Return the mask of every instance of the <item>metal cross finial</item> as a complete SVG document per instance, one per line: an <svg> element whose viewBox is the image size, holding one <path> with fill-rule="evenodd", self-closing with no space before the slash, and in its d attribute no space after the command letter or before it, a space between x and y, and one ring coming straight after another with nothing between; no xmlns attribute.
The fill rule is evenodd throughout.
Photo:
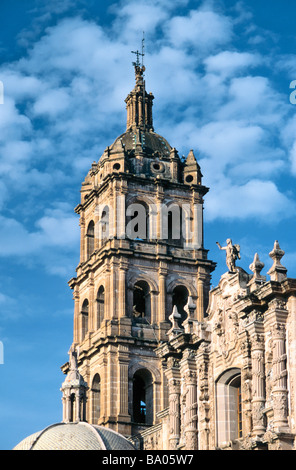
<svg viewBox="0 0 296 470"><path fill-rule="evenodd" d="M145 42L144 33L143 31L142 48L142 52L136 51L131 51L134 55L135 53L137 58L136 62L133 62L133 65L136 67L140 67L140 62L139 58L141 55L142 59L142 68L143 66L143 59L145 55L144 50L144 44Z"/></svg>
<svg viewBox="0 0 296 470"><path fill-rule="evenodd" d="M130 51L135 54L136 54L137 58L136 62L133 62L133 65L137 67L140 67L140 63L139 58L140 54L142 57L142 55L138 50L136 51Z"/></svg>

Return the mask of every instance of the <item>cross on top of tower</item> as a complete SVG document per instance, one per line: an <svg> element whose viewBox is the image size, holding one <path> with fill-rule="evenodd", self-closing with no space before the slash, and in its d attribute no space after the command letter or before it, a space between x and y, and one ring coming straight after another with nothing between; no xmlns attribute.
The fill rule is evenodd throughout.
<svg viewBox="0 0 296 470"><path fill-rule="evenodd" d="M138 51L140 50L132 51L130 52L136 55L136 61L131 63L135 66L136 82L139 86L140 85L143 83L142 78L144 74L145 68L143 62L145 54L144 51L144 45L145 41L144 34L143 32L142 47L142 52ZM142 63L140 63L140 57L142 57Z"/></svg>
<svg viewBox="0 0 296 470"><path fill-rule="evenodd" d="M135 54L137 58L135 63L134 61L133 64L136 67L140 67L140 61L139 59L141 55L142 59L142 69L145 68L143 64L144 56L145 56L144 49L145 41L144 34L143 32L142 47L142 52L139 52L139 50L135 51L131 51L131 53Z"/></svg>
<svg viewBox="0 0 296 470"><path fill-rule="evenodd" d="M134 61L133 64L135 67L140 67L140 63L139 56L142 56L142 67L143 65L143 56L146 54L141 53L137 50L138 51L131 51L131 53L136 54L137 58L135 63Z"/></svg>

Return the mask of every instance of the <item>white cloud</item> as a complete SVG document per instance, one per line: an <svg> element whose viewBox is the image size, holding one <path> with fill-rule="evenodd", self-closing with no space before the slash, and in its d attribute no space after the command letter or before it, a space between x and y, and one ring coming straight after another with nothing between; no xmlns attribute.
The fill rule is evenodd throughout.
<svg viewBox="0 0 296 470"><path fill-rule="evenodd" d="M157 27L163 25L169 17L170 14L167 2L152 1L148 2L141 0L137 1L124 2L119 9L117 4L115 8L111 9L115 12L117 17L113 25L113 30L116 35L120 30L121 40L131 43L135 40L135 44L139 43L143 32L148 32L149 35L153 35Z"/></svg>
<svg viewBox="0 0 296 470"><path fill-rule="evenodd" d="M269 190L276 208L288 199L274 182L275 175L287 168L289 148L291 168L296 172L293 119L288 120L284 99L276 90L271 80L258 74L257 65L269 67L271 62L262 58L260 52L241 50L235 43L234 29L238 23L250 22L250 16L244 15L243 6L238 9L238 16L228 16L211 1L184 13L176 7L188 4L186 0L177 3L160 0L146 2L133 0L121 3L121 8L113 8L114 22L108 25L79 17L66 17L44 30L38 39L31 43L25 57L0 69L0 77L4 77L6 94L5 105L0 105L0 171L1 205L16 191L30 190L28 194L42 195L46 189L56 194L50 204L54 205L60 190L65 194L77 184L77 195L80 182L94 159L98 160L102 152L125 128L125 98L134 85L133 58L131 51L141 47L142 31L146 30L146 75L147 91L152 91L155 96L154 113L155 131L163 134L182 154L194 148L201 165L205 183L211 187L210 217L219 216L219 206L222 200L229 202L235 195L252 200L260 181ZM35 248L41 254L41 247L65 248L64 242L68 237L72 244L76 239L72 230L77 221L71 213L62 217L55 213L36 214L29 228L23 221L24 213L14 217L3 214L1 234L3 254L31 254ZM255 216L270 214L270 204L260 192L263 203L253 208ZM251 204L244 209L232 211L237 218L252 217Z"/></svg>
<svg viewBox="0 0 296 470"><path fill-rule="evenodd" d="M218 53L218 54L207 57L204 61L206 68L207 73L216 73L220 74L225 77L231 76L236 73L257 66L260 62L260 60L262 64L262 58L257 54L245 52L239 52L226 50Z"/></svg>
<svg viewBox="0 0 296 470"><path fill-rule="evenodd" d="M221 119L227 119L232 118L249 120L253 123L259 123L263 125L275 125L280 127L280 120L283 120L287 110L287 108L280 94L273 89L268 78L261 76L246 76L233 78L230 83L228 91L228 98L226 104L217 111L217 117Z"/></svg>
<svg viewBox="0 0 296 470"><path fill-rule="evenodd" d="M16 219L0 216L0 237L1 241L0 250L0 256L4 257L9 256L23 256L32 255L36 256L36 261L41 255L44 256L44 250L52 248L61 249L65 252L76 250L79 242L79 233L77 217L69 213L69 207L62 203L58 208L48 209L46 212L35 224L36 230L32 231L28 229L20 222Z"/></svg>
<svg viewBox="0 0 296 470"><path fill-rule="evenodd" d="M296 205L288 197L281 193L273 182L254 179L243 185L227 184L216 185L207 196L206 203L205 218L209 221L220 218L232 220L237 220L250 219L262 221L266 223L282 220L295 214Z"/></svg>
<svg viewBox="0 0 296 470"><path fill-rule="evenodd" d="M66 89L60 88L61 89L51 90L41 95L38 100L34 103L33 110L36 115L47 115L52 118L58 118L59 114L68 109L70 104L70 97Z"/></svg>
<svg viewBox="0 0 296 470"><path fill-rule="evenodd" d="M11 98L5 94L4 104L0 105L0 142L6 141L12 138L21 138L30 135L32 131L32 124L30 120L27 116L22 113L18 111L15 101Z"/></svg>
<svg viewBox="0 0 296 470"><path fill-rule="evenodd" d="M187 16L177 16L172 18L168 26L167 35L170 41L174 46L179 48L188 47L196 49L197 51L212 50L216 47L226 44L231 40L233 33L231 19L212 10L191 10Z"/></svg>

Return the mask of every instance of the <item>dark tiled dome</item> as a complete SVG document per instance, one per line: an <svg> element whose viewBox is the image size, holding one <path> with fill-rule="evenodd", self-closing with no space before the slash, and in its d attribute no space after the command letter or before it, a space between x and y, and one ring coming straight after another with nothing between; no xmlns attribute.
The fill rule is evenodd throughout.
<svg viewBox="0 0 296 470"><path fill-rule="evenodd" d="M115 141L111 148L116 146L119 142L124 147L125 151L132 154L136 147L139 143L147 156L153 156L157 152L162 156L169 157L171 149L172 149L169 143L161 136L151 131L138 130L135 132L131 130L119 136Z"/></svg>

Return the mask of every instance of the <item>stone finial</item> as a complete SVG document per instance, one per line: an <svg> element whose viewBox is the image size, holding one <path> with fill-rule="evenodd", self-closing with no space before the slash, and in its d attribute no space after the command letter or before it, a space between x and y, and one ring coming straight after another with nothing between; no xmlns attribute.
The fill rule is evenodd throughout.
<svg viewBox="0 0 296 470"><path fill-rule="evenodd" d="M254 274L250 281L248 285L250 286L251 291L257 289L259 284L260 286L265 280L266 282L266 277L261 275L261 272L265 265L264 263L260 261L258 253L256 253L253 261L250 265L249 268Z"/></svg>
<svg viewBox="0 0 296 470"><path fill-rule="evenodd" d="M196 309L196 305L193 301L191 296L189 296L188 299L187 303L184 309L188 314L188 319L193 319L194 317L194 313Z"/></svg>
<svg viewBox="0 0 296 470"><path fill-rule="evenodd" d="M174 305L173 310L170 316L169 315L169 319L172 324L172 325L171 329L167 333L170 339L172 339L175 335L180 333L183 331L180 327L177 320L181 318L181 316L179 313L176 305Z"/></svg>
<svg viewBox="0 0 296 470"><path fill-rule="evenodd" d="M174 305L173 310L170 316L169 315L169 320L170 320L172 324L172 328L175 329L179 329L179 326L177 320L181 318L181 316L178 311L176 305Z"/></svg>
<svg viewBox="0 0 296 470"><path fill-rule="evenodd" d="M182 324L184 328L185 333L189 333L187 334L193 333L193 324L198 323L195 317L194 313L196 309L196 305L193 301L191 296L189 296L188 299L186 306L184 308L187 314L187 318L185 320Z"/></svg>
<svg viewBox="0 0 296 470"><path fill-rule="evenodd" d="M276 240L274 244L274 248L273 249L269 254L274 263L273 265L268 272L268 274L270 277L271 281L275 281L280 282L287 278L287 269L281 264L281 260L285 253L280 247L278 241Z"/></svg>
<svg viewBox="0 0 296 470"><path fill-rule="evenodd" d="M256 253L253 261L250 265L249 268L254 274L253 279L263 280L263 276L260 274L265 265L264 263L260 261L258 253Z"/></svg>

